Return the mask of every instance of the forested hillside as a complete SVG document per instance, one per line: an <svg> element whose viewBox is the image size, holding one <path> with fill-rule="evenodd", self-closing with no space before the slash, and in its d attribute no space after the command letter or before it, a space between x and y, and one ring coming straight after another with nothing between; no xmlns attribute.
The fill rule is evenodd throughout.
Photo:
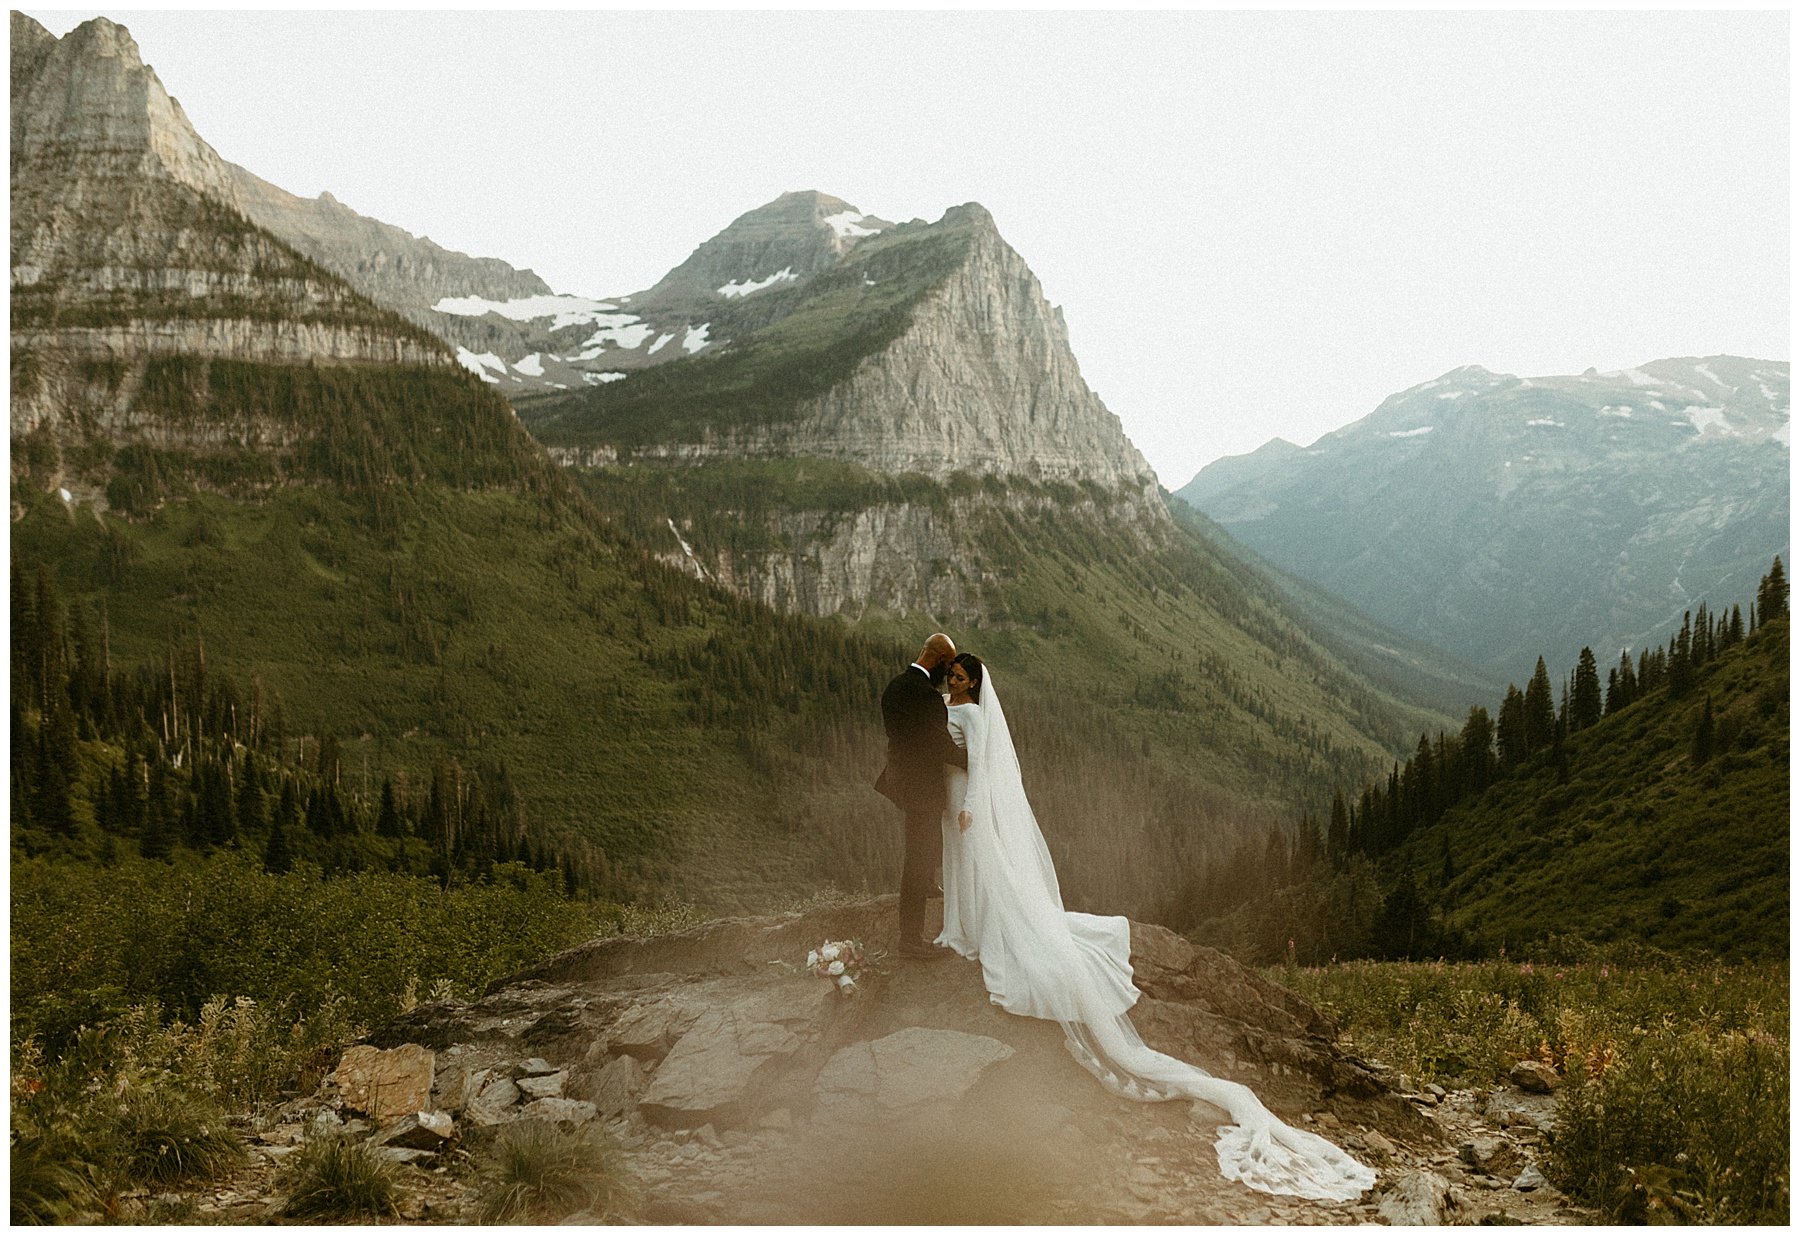
<svg viewBox="0 0 1800 1236"><path fill-rule="evenodd" d="M1195 881L1168 915L1266 961L1292 950L1301 961L1358 956L1476 956L1535 942L1641 942L1660 949L1766 959L1786 956L1788 937L1788 586L1778 558L1748 610L1691 612L1668 642L1609 668L1604 686L1594 656L1585 649L1558 698L1541 657L1525 691L1510 686L1495 718L1477 706L1459 733L1421 735L1414 756L1356 793L1338 793L1329 816L1245 850Z"/></svg>

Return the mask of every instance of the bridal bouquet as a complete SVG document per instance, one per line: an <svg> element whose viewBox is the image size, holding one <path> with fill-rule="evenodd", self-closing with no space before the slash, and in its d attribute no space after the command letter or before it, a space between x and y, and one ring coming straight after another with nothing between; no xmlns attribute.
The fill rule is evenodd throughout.
<svg viewBox="0 0 1800 1236"><path fill-rule="evenodd" d="M814 975L832 980L843 995L851 995L859 991L857 983L866 973L868 968L862 944L857 940L826 941L817 949L810 951L806 960L806 967Z"/></svg>

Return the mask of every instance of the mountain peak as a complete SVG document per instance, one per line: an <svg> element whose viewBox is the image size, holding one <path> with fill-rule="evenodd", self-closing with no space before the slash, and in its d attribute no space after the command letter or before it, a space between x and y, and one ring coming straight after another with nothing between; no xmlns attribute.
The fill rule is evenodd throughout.
<svg viewBox="0 0 1800 1236"><path fill-rule="evenodd" d="M134 162L147 174L164 176L232 206L238 204L226 164L196 132L181 107L142 59L130 31L105 18L89 19L59 40L28 16L13 14L13 158L16 163L56 150L77 159L97 159L122 166Z"/></svg>
<svg viewBox="0 0 1800 1236"><path fill-rule="evenodd" d="M648 292L632 299L639 306L678 303L712 303L745 297L765 289L795 282L832 265L859 242L892 226L889 222L864 213L843 199L814 190L785 192L775 199L743 214L701 246Z"/></svg>

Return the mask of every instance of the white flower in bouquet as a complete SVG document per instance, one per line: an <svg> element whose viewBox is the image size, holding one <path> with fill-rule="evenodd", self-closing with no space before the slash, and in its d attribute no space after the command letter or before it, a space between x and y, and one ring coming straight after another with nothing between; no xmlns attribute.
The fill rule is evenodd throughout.
<svg viewBox="0 0 1800 1236"><path fill-rule="evenodd" d="M834 961L840 957L840 945L837 943L826 943L819 951L821 958L827 962Z"/></svg>
<svg viewBox="0 0 1800 1236"><path fill-rule="evenodd" d="M840 960L834 960L827 967L828 974L835 976L840 976L844 974L846 968L844 962Z"/></svg>
<svg viewBox="0 0 1800 1236"><path fill-rule="evenodd" d="M850 992L856 990L856 985L854 979L847 975L842 975L837 980L837 984L840 989L846 992Z"/></svg>
<svg viewBox="0 0 1800 1236"><path fill-rule="evenodd" d="M809 952L806 961L806 965L809 969L818 967L821 961L821 958L818 950L813 950Z"/></svg>

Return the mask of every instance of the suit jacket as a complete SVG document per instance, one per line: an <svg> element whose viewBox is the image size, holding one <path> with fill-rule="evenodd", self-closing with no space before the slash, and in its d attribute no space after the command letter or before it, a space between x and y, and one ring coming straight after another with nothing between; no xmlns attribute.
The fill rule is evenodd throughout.
<svg viewBox="0 0 1800 1236"><path fill-rule="evenodd" d="M926 675L910 666L888 684L881 697L882 718L888 741L887 763L876 783L876 788L906 814L941 814L948 806L945 764L967 768L967 752L957 746L948 731L946 705Z"/></svg>

